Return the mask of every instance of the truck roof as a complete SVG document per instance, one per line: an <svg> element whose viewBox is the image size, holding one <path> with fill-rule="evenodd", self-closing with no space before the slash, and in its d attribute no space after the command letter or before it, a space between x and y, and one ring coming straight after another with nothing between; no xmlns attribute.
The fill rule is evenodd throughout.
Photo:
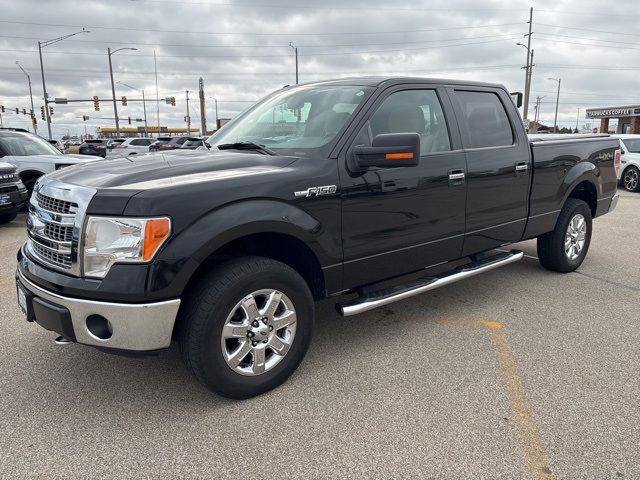
<svg viewBox="0 0 640 480"><path fill-rule="evenodd" d="M415 83L432 83L448 85L479 86L483 87L498 88L505 89L503 85L495 83L482 82L463 80L458 80L424 77L387 76L363 76L361 77L350 77L305 83L300 85L357 85L377 87L384 85L387 86L398 84Z"/></svg>

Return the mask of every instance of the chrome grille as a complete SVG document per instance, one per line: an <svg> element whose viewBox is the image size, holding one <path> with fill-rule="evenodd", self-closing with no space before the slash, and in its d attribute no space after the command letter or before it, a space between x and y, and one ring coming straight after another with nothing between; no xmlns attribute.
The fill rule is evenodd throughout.
<svg viewBox="0 0 640 480"><path fill-rule="evenodd" d="M66 269L70 268L72 264L72 258L71 253L63 253L55 251L43 246L36 242L32 242L32 246L36 254L47 262Z"/></svg>
<svg viewBox="0 0 640 480"><path fill-rule="evenodd" d="M45 236L56 241L63 242L71 242L73 238L73 225L66 226L47 222L45 222L45 226L44 231Z"/></svg>
<svg viewBox="0 0 640 480"><path fill-rule="evenodd" d="M39 191L36 195L38 204L44 209L52 212L64 214L74 213L78 206L76 203L55 198L43 195Z"/></svg>

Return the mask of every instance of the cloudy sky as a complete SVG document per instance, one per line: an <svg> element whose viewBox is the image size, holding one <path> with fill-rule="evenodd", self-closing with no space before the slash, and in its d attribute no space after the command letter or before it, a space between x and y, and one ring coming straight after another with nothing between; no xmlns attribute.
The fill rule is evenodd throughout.
<svg viewBox="0 0 640 480"><path fill-rule="evenodd" d="M27 82L16 61L31 75L40 134L47 130L39 115L43 90L36 44L86 28L90 33L78 35L42 49L49 97L84 98L111 98L106 50L127 47L138 49L113 54L115 80L145 91L148 99L155 99L154 50L157 56L159 97L176 96L176 107L160 102L160 120L163 125L184 126L183 118L186 113L185 89L197 100L198 77L204 78L206 96L218 98L219 117L232 117L265 94L284 85L295 83L294 55L289 42L299 47L300 82L348 76L375 75L406 75L483 80L504 83L510 91L523 90L526 50L515 43L524 42L530 6L534 7L532 47L535 53L530 105L541 95L541 120L553 124L556 83L547 78L562 78L558 123L575 126L578 112L583 126L585 108L640 103L637 78L640 71L640 15L636 1L556 0L531 3L526 0L430 0L397 3L386 0L209 0L133 0L85 1L0 0L0 103L8 109L2 117L4 126L30 126L28 117L10 112L9 108L30 108ZM90 133L98 125L114 125L112 107L103 100L100 112L94 112L92 104L54 105L53 134L56 139L66 133L78 134L85 130L81 115L90 115L86 125ZM142 117L142 104L133 102L119 109L120 117ZM116 97L141 98L135 91L116 84ZM215 118L214 101L207 99L206 114L210 126ZM192 123L200 125L197 101L190 102ZM147 103L149 123L156 123L156 104Z"/></svg>

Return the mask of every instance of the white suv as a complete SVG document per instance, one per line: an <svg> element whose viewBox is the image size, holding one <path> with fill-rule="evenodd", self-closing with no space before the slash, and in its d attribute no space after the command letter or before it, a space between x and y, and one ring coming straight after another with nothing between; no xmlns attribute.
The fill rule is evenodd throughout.
<svg viewBox="0 0 640 480"><path fill-rule="evenodd" d="M152 138L135 138L127 138L121 143L115 146L111 151L107 153L107 158L115 158L138 154L149 153L149 146L156 141Z"/></svg>
<svg viewBox="0 0 640 480"><path fill-rule="evenodd" d="M82 155L65 155L44 139L21 129L2 128L0 132L0 161L15 165L20 178L30 194L37 179L41 176L67 166L101 159L97 157Z"/></svg>
<svg viewBox="0 0 640 480"><path fill-rule="evenodd" d="M620 142L622 156L621 159L621 167L618 179L623 187L628 191L633 192L640 192L640 135L628 134L614 135Z"/></svg>

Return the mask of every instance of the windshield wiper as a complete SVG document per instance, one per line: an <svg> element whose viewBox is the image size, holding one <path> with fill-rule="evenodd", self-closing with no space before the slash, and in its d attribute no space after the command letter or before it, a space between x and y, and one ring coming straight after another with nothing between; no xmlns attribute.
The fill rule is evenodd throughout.
<svg viewBox="0 0 640 480"><path fill-rule="evenodd" d="M216 145L219 150L253 150L264 154L271 155L275 155L277 153L263 145L254 142L244 141L240 142L231 143Z"/></svg>

